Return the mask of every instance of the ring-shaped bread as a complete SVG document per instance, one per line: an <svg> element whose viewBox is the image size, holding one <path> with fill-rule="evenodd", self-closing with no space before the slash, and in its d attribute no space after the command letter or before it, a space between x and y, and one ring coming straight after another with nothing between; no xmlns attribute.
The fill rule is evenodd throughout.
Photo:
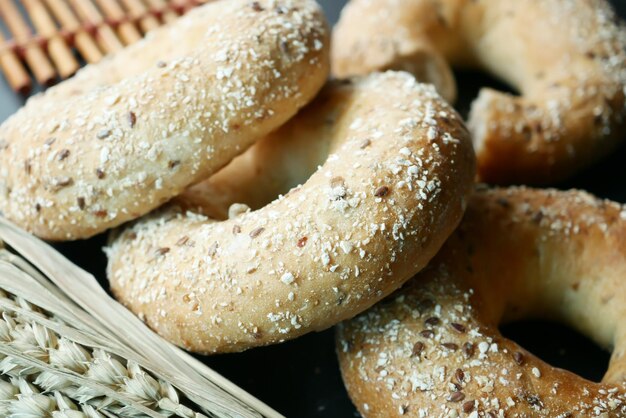
<svg viewBox="0 0 626 418"><path fill-rule="evenodd" d="M376 74L347 83L332 82L314 101L287 124L248 151L203 185L197 186L170 207L141 220L122 232L109 247L108 275L114 295L163 337L189 350L207 353L236 351L286 340L314 330L322 330L357 314L393 291L427 263L460 221L474 175L474 156L468 133L456 112L440 98L432 86L419 84L407 73ZM217 217L231 207L229 220L214 220L190 210L199 203ZM273 202L277 190L301 184ZM232 203L246 203L257 210L247 211Z"/></svg>
<svg viewBox="0 0 626 418"><path fill-rule="evenodd" d="M29 100L26 105L0 127L0 212L22 227L43 238L58 240L85 238L145 214L221 168L261 137L280 126L312 99L325 82L328 75L328 30L322 11L313 0L221 0L198 7L174 23L150 32L146 38L97 64L88 66L71 79Z"/></svg>
<svg viewBox="0 0 626 418"><path fill-rule="evenodd" d="M350 396L365 418L384 417L626 417L626 211L626 207L576 191L565 192L512 188L477 191L470 199L464 220L433 261L400 291L363 314L339 327L337 347L343 376ZM589 381L568 371L550 366L499 333L498 326L504 322L537 317L549 318L565 322L613 352L608 370L600 383Z"/></svg>
<svg viewBox="0 0 626 418"><path fill-rule="evenodd" d="M356 75L383 69L400 69L412 72L422 81L433 82L448 100L455 100L456 88L450 66L458 68L481 68L501 79L521 93L517 96L488 88L482 89L472 105L468 123L477 154L478 173L481 180L491 183L524 183L547 184L564 179L609 153L623 140L626 132L626 30L606 0L351 0L345 8L333 34L332 53L332 71L338 76Z"/></svg>

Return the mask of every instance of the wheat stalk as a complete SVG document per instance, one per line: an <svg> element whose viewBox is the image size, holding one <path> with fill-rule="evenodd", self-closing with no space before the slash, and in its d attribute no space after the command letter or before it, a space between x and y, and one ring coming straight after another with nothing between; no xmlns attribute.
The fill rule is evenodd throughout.
<svg viewBox="0 0 626 418"><path fill-rule="evenodd" d="M278 418L279 414L179 349L161 339L130 313L106 294L93 277L74 265L53 249L0 217L0 417L15 418L104 418L165 417L202 418L207 416L223 418ZM11 245L10 249L3 246L3 241Z"/></svg>
<svg viewBox="0 0 626 418"><path fill-rule="evenodd" d="M105 350L78 344L59 333L58 329L68 327L63 321L20 297L0 291L0 416L14 418L52 417L56 418L101 417L173 416L185 418L198 418L206 416L180 403L178 392L171 384L152 375L133 361L123 359Z"/></svg>

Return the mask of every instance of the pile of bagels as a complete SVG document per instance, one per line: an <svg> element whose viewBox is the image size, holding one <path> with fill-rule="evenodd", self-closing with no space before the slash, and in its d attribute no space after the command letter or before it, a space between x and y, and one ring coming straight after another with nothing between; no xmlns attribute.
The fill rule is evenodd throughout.
<svg viewBox="0 0 626 418"><path fill-rule="evenodd" d="M605 0L350 0L332 34L321 9L313 0L218 0L199 7L133 45L35 97L0 126L0 211L6 218L43 239L55 241L85 239L110 229L107 273L113 294L157 333L185 349L204 354L234 352L280 342L337 325L338 360L349 395L363 417L626 417L626 207L579 191L528 188L522 185L551 185L569 177L615 150L626 137L626 28ZM499 333L500 323L532 316L549 317L566 323L612 351L610 367L600 383L548 365ZM473 103L466 122L452 107L457 91L451 67L481 68L509 84L519 95L483 88Z"/></svg>

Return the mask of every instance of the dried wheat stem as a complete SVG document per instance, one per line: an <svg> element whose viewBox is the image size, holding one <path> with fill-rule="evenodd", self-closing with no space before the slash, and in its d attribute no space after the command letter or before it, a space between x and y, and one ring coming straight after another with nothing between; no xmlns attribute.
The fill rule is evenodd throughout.
<svg viewBox="0 0 626 418"><path fill-rule="evenodd" d="M0 248L0 289L4 289L6 294L0 296L0 316L7 326L0 324L0 336L7 335L6 342L0 341L0 376L5 365L7 372L14 370L34 385L40 384L48 389L41 392L47 394L56 391L82 406L89 405L109 418L134 411L142 416L151 416L155 409L162 415L187 417L191 413L188 409L207 411L216 418L283 418L278 413L179 349L161 339L129 312L109 297L93 277L73 264L53 249L0 217L0 240L6 240L20 257ZM80 371L70 364L60 363L56 355L66 339L88 351L91 360L80 360L75 364L97 363L108 366L104 370L127 370L126 378L115 380L96 373L102 367L90 366ZM160 383L167 382L169 389L160 391L161 399L156 402L154 387L141 383L142 395L137 395L135 380L146 375ZM169 395L174 388L189 401L184 403ZM16 350L9 342L15 340L14 335L20 335L18 342L25 351ZM29 332L16 334L12 329L14 322ZM88 397L85 388L95 391L100 395ZM122 367L113 367L107 358L117 361ZM17 365L11 359L2 363L7 356L21 360ZM41 343L56 336L56 344ZM37 335L36 343L22 336ZM134 373L137 364L144 373ZM124 372L116 372L113 376L124 376ZM154 407L146 412L147 405ZM33 354L24 357L25 352ZM35 382L33 376L41 379Z"/></svg>
<svg viewBox="0 0 626 418"><path fill-rule="evenodd" d="M133 417L139 415L154 417L171 416L186 418L199 418L205 416L180 403L177 392L172 385L155 377L133 361L127 361L102 349L82 345L56 332L54 328L64 329L68 325L22 298L0 291L0 416L15 417L83 417L99 416Z"/></svg>

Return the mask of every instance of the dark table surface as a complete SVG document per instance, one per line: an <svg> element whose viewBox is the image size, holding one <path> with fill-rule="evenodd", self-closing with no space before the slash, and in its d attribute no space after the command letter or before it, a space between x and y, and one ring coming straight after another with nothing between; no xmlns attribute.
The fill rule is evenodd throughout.
<svg viewBox="0 0 626 418"><path fill-rule="evenodd" d="M313 333L293 341L274 346L251 350L244 353L201 358L205 363L267 403L288 417L359 417L343 388L334 349L333 329L318 333ZM608 365L609 355L583 336L563 326L541 320L530 320L502 327L503 333L554 366L566 368L592 380L600 380ZM560 188L578 188L587 190L599 196L626 203L626 144L611 156L565 183L554 186ZM105 270L106 258L101 250L106 237L102 235L86 241L60 244L56 247L79 265L91 272L106 286ZM461 94L457 107L462 114L466 114L469 104L481 86L487 85L506 90L508 88L483 74L473 72L457 73L457 80ZM3 79L0 83L0 120L4 119L20 106L24 99L12 93ZM321 0L331 22L335 22L345 0ZM626 0L612 0L622 18L626 15ZM541 335L540 341L536 336Z"/></svg>

